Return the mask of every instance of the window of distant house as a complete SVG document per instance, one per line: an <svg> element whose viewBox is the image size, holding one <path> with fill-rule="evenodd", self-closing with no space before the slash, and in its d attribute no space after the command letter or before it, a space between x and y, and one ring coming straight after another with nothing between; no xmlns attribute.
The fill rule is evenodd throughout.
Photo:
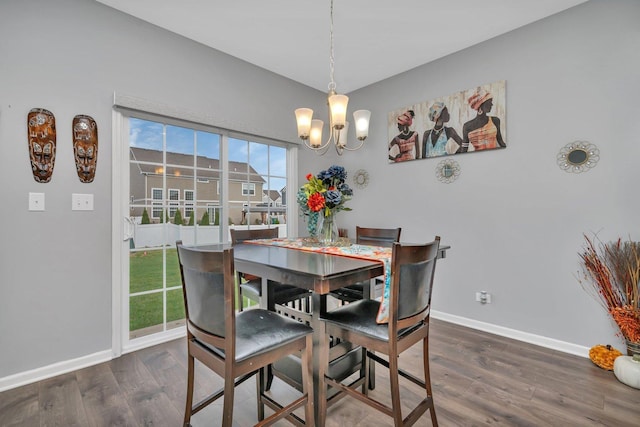
<svg viewBox="0 0 640 427"><path fill-rule="evenodd" d="M169 194L169 215L172 219L174 217L179 207L179 195L180 193L178 189L170 189L168 190Z"/></svg>
<svg viewBox="0 0 640 427"><path fill-rule="evenodd" d="M242 194L246 196L246 195L250 195L251 196L255 195L255 184L253 183L242 183Z"/></svg>
<svg viewBox="0 0 640 427"><path fill-rule="evenodd" d="M210 225L211 224L215 224L216 222L216 218L219 218L220 209L219 205L212 204L208 204L207 207L209 218Z"/></svg>
<svg viewBox="0 0 640 427"><path fill-rule="evenodd" d="M159 218L161 217L163 201L163 190L160 188L152 188L152 218Z"/></svg>
<svg viewBox="0 0 640 427"><path fill-rule="evenodd" d="M186 218L188 218L192 215L194 207L194 191L192 190L184 190L184 209Z"/></svg>

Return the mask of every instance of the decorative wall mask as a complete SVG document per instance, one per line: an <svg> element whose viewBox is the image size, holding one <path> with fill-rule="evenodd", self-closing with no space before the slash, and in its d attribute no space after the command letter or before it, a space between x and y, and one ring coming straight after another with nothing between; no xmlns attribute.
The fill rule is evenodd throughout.
<svg viewBox="0 0 640 427"><path fill-rule="evenodd" d="M56 140L55 117L50 111L40 108L35 108L30 110L27 120L28 128L28 141L32 171L35 180L40 183L48 183L51 179L55 163L56 147Z"/></svg>
<svg viewBox="0 0 640 427"><path fill-rule="evenodd" d="M450 159L439 162L436 168L436 176L441 182L446 183L450 183L456 180L460 174L460 167L457 161Z"/></svg>
<svg viewBox="0 0 640 427"><path fill-rule="evenodd" d="M81 182L86 183L90 183L94 180L97 162L98 142L98 131L96 122L92 117L84 115L78 115L74 117L72 126L73 134L73 141L74 157L78 176Z"/></svg>
<svg viewBox="0 0 640 427"><path fill-rule="evenodd" d="M596 165L599 160L599 150L595 145L586 141L575 141L564 146L559 152L557 156L557 162L560 168L566 172L577 173L585 172L596 166Z"/></svg>

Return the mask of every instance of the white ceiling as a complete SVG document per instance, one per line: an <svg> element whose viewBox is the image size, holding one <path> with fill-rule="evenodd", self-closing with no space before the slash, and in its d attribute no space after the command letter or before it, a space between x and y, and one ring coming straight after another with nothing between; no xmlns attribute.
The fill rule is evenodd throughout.
<svg viewBox="0 0 640 427"><path fill-rule="evenodd" d="M347 93L463 49L584 2L583 0L334 0L334 17L335 79L339 93ZM329 56L330 0L95 0L121 11L286 77L325 92L330 79Z"/></svg>

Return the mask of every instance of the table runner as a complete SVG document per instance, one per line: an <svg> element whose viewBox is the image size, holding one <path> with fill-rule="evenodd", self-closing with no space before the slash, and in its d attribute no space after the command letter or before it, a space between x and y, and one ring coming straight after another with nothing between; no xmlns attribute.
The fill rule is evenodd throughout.
<svg viewBox="0 0 640 427"><path fill-rule="evenodd" d="M247 240L242 243L260 244L276 246L299 250L329 254L375 261L382 263L384 266L384 288L382 294L380 307L376 319L377 323L388 323L391 276L391 264L392 248L376 246L353 244L346 246L319 246L308 241L302 238L275 238L273 239L263 239Z"/></svg>

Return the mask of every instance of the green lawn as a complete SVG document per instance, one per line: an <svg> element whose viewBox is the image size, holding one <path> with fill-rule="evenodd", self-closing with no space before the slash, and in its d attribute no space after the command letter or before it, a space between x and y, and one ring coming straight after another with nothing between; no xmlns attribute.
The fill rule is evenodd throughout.
<svg viewBox="0 0 640 427"><path fill-rule="evenodd" d="M134 293L152 290L161 290L163 285L162 279L163 269L163 253L161 249L136 252L131 252L130 257L130 293ZM162 292L148 294L130 297L130 332L151 326L162 324L163 320L163 309ZM174 290L167 291L167 321L169 322L185 318L179 266L176 248L167 248L166 252L167 278L167 288L180 287ZM245 307L247 303L245 298Z"/></svg>

